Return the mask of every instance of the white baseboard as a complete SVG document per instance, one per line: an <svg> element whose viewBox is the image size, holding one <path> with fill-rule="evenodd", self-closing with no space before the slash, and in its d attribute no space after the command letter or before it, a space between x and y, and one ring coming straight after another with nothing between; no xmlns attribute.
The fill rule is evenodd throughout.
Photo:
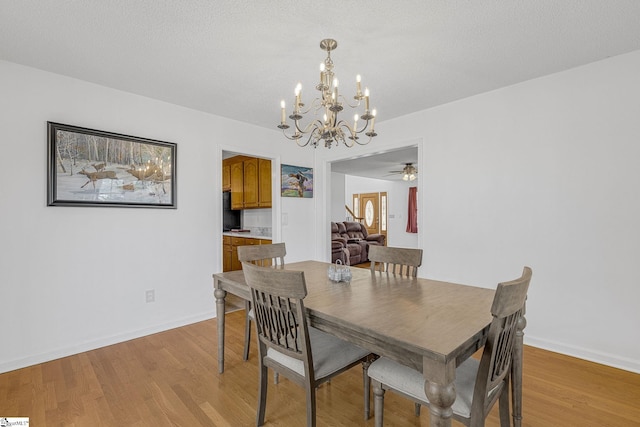
<svg viewBox="0 0 640 427"><path fill-rule="evenodd" d="M138 338L160 332L214 318L216 317L216 312L213 310L196 315L170 321L166 323L155 325L150 327L111 336L105 337L68 347L57 349L52 351L30 356L25 358L13 360L6 362L0 363L0 373L3 373L18 369L88 351Z"/></svg>
<svg viewBox="0 0 640 427"><path fill-rule="evenodd" d="M622 357L616 355L600 352L543 339L538 338L527 335L525 329L524 344L582 359L636 373L640 373L640 361Z"/></svg>

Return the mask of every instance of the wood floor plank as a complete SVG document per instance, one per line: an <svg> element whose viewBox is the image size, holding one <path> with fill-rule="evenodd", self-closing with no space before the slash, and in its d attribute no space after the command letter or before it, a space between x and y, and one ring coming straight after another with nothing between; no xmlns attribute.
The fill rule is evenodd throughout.
<svg viewBox="0 0 640 427"><path fill-rule="evenodd" d="M121 427L204 426L254 426L257 397L257 346L252 342L249 362L242 361L244 331L244 310L238 310L227 314L225 374L217 373L217 320L206 321L18 370L0 374L0 416L27 416L33 426ZM640 427L640 375L531 347L525 346L523 381L523 427L567 426L594 427ZM363 416L361 368L354 368L317 389L317 418L319 426L373 426L373 417L365 422ZM305 396L300 388L282 376L278 385L269 380L266 416L266 427L305 425ZM421 417L415 417L413 403L390 392L385 397L385 426L429 426L428 408L423 408ZM488 417L487 427L499 426L497 406Z"/></svg>

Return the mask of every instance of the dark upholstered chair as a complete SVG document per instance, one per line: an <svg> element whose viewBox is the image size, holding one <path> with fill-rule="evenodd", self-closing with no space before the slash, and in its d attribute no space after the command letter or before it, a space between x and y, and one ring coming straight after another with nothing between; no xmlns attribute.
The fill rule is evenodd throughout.
<svg viewBox="0 0 640 427"><path fill-rule="evenodd" d="M332 222L331 225L332 231L331 235L332 241L332 262L336 262L336 259L341 259L348 265L355 265L366 261L366 245L362 245L349 237L346 230L345 224L342 222ZM342 254L337 249L337 243L342 244Z"/></svg>
<svg viewBox="0 0 640 427"><path fill-rule="evenodd" d="M367 231L363 224L356 222L346 221L344 222L331 222L331 228L332 250L332 262L334 262L342 256L339 252L337 242L349 251L346 255L348 261L347 265L354 265L368 261L368 249L369 245L385 245L385 235L377 234L368 235Z"/></svg>
<svg viewBox="0 0 640 427"><path fill-rule="evenodd" d="M348 249L345 244L341 243L340 241L332 240L332 255L331 262L335 264L337 260L341 260L342 264L349 265L350 253Z"/></svg>
<svg viewBox="0 0 640 427"><path fill-rule="evenodd" d="M349 264L350 254L347 248L347 239L343 237L341 233L337 223L333 222L331 224L331 255L331 262L334 263L339 259L341 260L343 264Z"/></svg>
<svg viewBox="0 0 640 427"><path fill-rule="evenodd" d="M359 222L345 221L344 223L347 235L349 239L358 239L366 241L370 244L379 245L385 245L385 236L381 234L373 234L369 235L366 228L363 224Z"/></svg>

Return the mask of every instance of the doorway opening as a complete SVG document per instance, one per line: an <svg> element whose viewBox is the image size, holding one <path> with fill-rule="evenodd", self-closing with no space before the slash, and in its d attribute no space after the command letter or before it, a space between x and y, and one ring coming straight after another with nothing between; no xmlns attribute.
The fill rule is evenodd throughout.
<svg viewBox="0 0 640 427"><path fill-rule="evenodd" d="M326 213L327 224L331 221L343 221L350 218L361 217L363 222L366 211L365 205L361 206L360 199L354 205L353 194L386 193L386 202L380 205L378 226L382 229L380 233L386 235L385 241L388 246L415 248L422 247L422 233L406 233L407 217L407 205L409 186L421 187L422 183L421 174L417 174L414 182L403 181L403 174L398 173L406 163L412 163L419 171L422 155L422 140L412 140L406 145L372 153L362 153L354 157L327 161L329 180L327 184L330 189ZM359 211L357 215L346 210L345 206ZM418 209L418 218L424 214L422 209ZM419 223L424 223L419 218ZM375 223L375 211L373 220Z"/></svg>
<svg viewBox="0 0 640 427"><path fill-rule="evenodd" d="M247 153L239 151L234 147L221 147L219 160L221 184L220 190L222 206L221 226L216 237L221 241L221 249L220 258L223 271L232 271L240 268L240 264L237 260L237 246L256 244L267 244L280 241L281 232L279 228L279 221L274 220L280 216L278 203L273 203L276 187L274 175L280 168L280 162L278 157L274 158L264 153Z"/></svg>

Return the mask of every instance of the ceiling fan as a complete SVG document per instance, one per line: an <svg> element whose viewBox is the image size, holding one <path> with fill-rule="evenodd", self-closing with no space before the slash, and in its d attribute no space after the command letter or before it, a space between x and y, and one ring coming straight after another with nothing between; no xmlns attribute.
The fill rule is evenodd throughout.
<svg viewBox="0 0 640 427"><path fill-rule="evenodd" d="M412 181L416 179L417 175L418 172L416 167L411 163L404 163L405 167L401 170L393 171L389 171L389 174L403 174L402 179L405 181Z"/></svg>

